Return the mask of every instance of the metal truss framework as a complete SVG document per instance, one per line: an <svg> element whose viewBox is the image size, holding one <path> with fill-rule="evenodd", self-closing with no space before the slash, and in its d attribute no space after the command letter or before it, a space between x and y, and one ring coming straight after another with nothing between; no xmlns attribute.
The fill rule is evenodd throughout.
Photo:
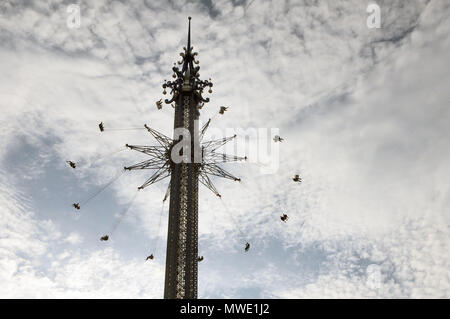
<svg viewBox="0 0 450 319"><path fill-rule="evenodd" d="M170 152L173 146L182 141L176 141L153 129L146 125L144 125L160 144L159 146L154 146L132 145L126 144L127 148L149 155L150 159L125 167L124 170L134 170L151 169L156 171L138 188L142 189L155 183L171 175L172 167L171 163ZM202 161L199 165L198 173L199 181L217 196L220 197L220 195L208 176L209 175L220 177L236 181L241 181L236 177L218 165L222 163L244 161L248 158L234 155L230 155L217 151L221 147L234 139L236 135L220 139L202 142L202 139L210 122L210 119L201 130L203 134L199 135L201 144L202 154Z"/></svg>

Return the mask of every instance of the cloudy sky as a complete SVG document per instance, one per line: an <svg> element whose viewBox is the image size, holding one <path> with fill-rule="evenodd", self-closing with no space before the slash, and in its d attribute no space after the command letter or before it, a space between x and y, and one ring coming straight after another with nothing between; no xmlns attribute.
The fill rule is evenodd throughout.
<svg viewBox="0 0 450 319"><path fill-rule="evenodd" d="M199 56L202 79L212 78L214 85L211 100L202 110L202 119L213 117L221 104L231 107L223 116L215 116L211 128L222 133L231 128L277 130L286 140L273 149L279 168L270 174L262 173L260 163L227 164L227 169L243 179L241 183L213 179L223 198L223 204L204 186L199 195L199 249L205 260L199 264L199 298L450 298L450 187L450 125L450 7L447 0L376 1L381 9L381 28L368 28L366 7L373 1L152 1L47 1L3 0L0 4L0 118L2 146L0 152L0 298L162 298L163 291L168 205L162 205L167 179L136 194L136 188L149 177L149 171L134 171L121 175L122 167L147 158L122 148L125 143L154 146L155 142L145 130L99 132L97 125L102 120L107 127L141 127L145 123L171 136L174 110L169 106L157 111L155 101L163 97L161 87L186 40L187 17L192 15L192 43ZM70 204L84 200L117 175L119 179L77 212ZM80 26L74 28L68 7L76 2L80 9ZM304 183L295 185L290 178L300 172ZM285 225L278 218L283 211L291 217ZM242 250L246 239L253 245L247 254ZM68 168L66 160L76 161L77 169ZM106 233L112 236L107 243L98 239ZM128 212L122 214L135 195L136 199ZM149 253L156 255L152 262L144 262ZM260 137L247 139L249 144L256 144Z"/></svg>

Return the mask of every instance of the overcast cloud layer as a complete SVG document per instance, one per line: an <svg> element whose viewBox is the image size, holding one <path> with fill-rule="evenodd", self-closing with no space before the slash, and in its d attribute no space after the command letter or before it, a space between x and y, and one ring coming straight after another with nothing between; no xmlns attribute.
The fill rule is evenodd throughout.
<svg viewBox="0 0 450 319"><path fill-rule="evenodd" d="M112 127L141 127L145 123L171 136L173 109L168 105L158 112L154 102L162 98L161 87L186 40L187 17L192 15L192 42L199 55L202 79L212 78L214 85L211 100L202 110L202 119L214 116L221 104L231 107L223 116L215 116L211 126L223 132L228 128L277 128L285 141L279 145L279 170L273 174L261 174L260 166L252 163L227 165L228 169L243 180L239 183L214 179L225 206L205 187L200 192L199 252L205 259L199 266L199 298L450 298L450 211L450 142L449 138L450 116L450 7L448 1L377 1L381 9L381 29L367 28L366 1L81 1L81 26L72 29L67 26L69 1L14 1L0 2L0 118L2 147L0 151L0 298L162 298L163 288L168 205L162 206L167 179L139 193L131 209L121 221L121 213L151 172L137 170L126 174L77 213L70 204L84 199L120 172L122 167L146 158L129 151L117 152L126 143L152 146L155 142L146 131L98 132L100 120ZM295 185L290 178L300 172L304 183ZM283 211L291 217L286 225L278 219ZM247 254L242 250L246 239L253 245ZM64 161L71 160L80 164L74 171ZM109 242L98 241L106 232L112 236ZM144 262L149 253L156 255L152 262Z"/></svg>

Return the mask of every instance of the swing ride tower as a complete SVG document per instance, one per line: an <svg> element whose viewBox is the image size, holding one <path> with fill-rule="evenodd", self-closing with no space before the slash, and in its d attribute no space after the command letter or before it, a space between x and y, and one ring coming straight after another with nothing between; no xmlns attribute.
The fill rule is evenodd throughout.
<svg viewBox="0 0 450 319"><path fill-rule="evenodd" d="M170 196L169 217L167 241L164 298L186 298L190 299L197 298L198 248L198 182L199 164L196 157L199 147L199 140L197 123L199 118L199 108L201 104L210 100L204 99L201 94L204 88L213 84L208 81L199 80L199 66L194 67L194 63L198 64L194 57L193 49L190 42L190 19L189 17L188 38L187 47L181 55L183 60L179 62L182 66L181 71L174 65L173 70L177 80L163 84L165 89L169 87L172 91L172 100L165 100L165 104L174 102L175 113L174 118L174 129L182 128L188 132L191 139L190 144L191 156L185 157L181 163L175 163L171 158L170 163L172 170L170 185ZM178 138L175 133L174 139Z"/></svg>
<svg viewBox="0 0 450 319"><path fill-rule="evenodd" d="M211 93L212 83L207 80L201 80L199 72L200 67L191 43L191 26L189 18L187 46L180 55L182 60L173 66L173 80L163 82L163 94L171 93L171 99L165 99L165 104L171 104L174 109L174 134L172 139L145 125L145 127L158 142L160 146L145 146L125 145L129 148L146 154L152 158L125 168L125 170L152 169L156 170L153 175L138 189L144 188L165 178L170 176L170 181L164 202L170 193L170 199L167 242L164 299L197 299L198 265L198 196L199 182L212 191L216 196L221 197L208 176L217 176L236 181L240 180L220 167L219 163L245 160L246 157L231 156L215 151L237 136L228 137L202 142L204 134L210 123L210 118L200 130L198 126L200 110L209 99L202 96L204 89ZM157 104L159 110L161 107L161 100ZM180 143L184 146L179 148Z"/></svg>

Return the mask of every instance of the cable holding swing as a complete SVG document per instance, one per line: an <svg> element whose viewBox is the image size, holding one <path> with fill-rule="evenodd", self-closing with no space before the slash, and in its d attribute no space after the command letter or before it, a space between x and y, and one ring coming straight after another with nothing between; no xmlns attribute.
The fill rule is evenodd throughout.
<svg viewBox="0 0 450 319"><path fill-rule="evenodd" d="M76 163L72 161L66 161L67 164L74 169L78 166L76 165L80 165L80 162L81 162L82 168L90 168L99 161L103 160L104 158L112 156L118 153L122 152L128 149L125 147L121 147L121 148L105 154L103 155L98 156L98 157L91 161L82 160L79 162Z"/></svg>
<svg viewBox="0 0 450 319"><path fill-rule="evenodd" d="M250 189L247 183L245 182L244 182L240 184L241 189L245 189L244 190L247 194L248 197L246 198L251 198L252 196L257 197L257 195L249 190ZM289 220L289 217L286 212L288 212L287 211L286 207L281 207L280 210L281 213L280 220L285 223ZM296 212L297 210L297 205L295 210Z"/></svg>
<svg viewBox="0 0 450 319"><path fill-rule="evenodd" d="M109 233L111 235L113 234L121 223L124 218L131 208L133 204L136 199L139 192L139 191L140 190L136 191L131 200L119 216L113 225Z"/></svg>
<svg viewBox="0 0 450 319"><path fill-rule="evenodd" d="M238 223L235 220L233 216L224 202L220 196L219 198L221 203L230 217L236 228L237 229L241 239L245 241L245 252L249 251L250 245L244 234L241 230Z"/></svg>
<svg viewBox="0 0 450 319"><path fill-rule="evenodd" d="M247 196L247 198L257 197L257 196L254 192L250 191L250 188L247 182L244 182L240 183L240 188L244 190ZM283 208L280 209L282 215L280 217L281 221L286 222L289 218L285 211L287 211L284 206Z"/></svg>
<svg viewBox="0 0 450 319"><path fill-rule="evenodd" d="M141 130L146 129L142 127L138 127L120 128L105 128L105 124L102 122L100 122L98 126L100 131L100 132L109 131L116 131L133 130Z"/></svg>
<svg viewBox="0 0 450 319"><path fill-rule="evenodd" d="M130 127L132 128L114 128L106 129L106 131L117 131L132 130L142 130L146 128L134 127Z"/></svg>
<svg viewBox="0 0 450 319"><path fill-rule="evenodd" d="M156 242L154 246L155 246L155 253L158 252L159 248L161 229L162 218L164 210L165 205L165 201L162 202L162 207L160 213L158 225L157 234Z"/></svg>
<svg viewBox="0 0 450 319"><path fill-rule="evenodd" d="M156 242L154 246L155 249L154 252L157 253L159 249L159 245L160 241L159 240L161 232L161 228L162 216L164 211L165 203L170 194L170 185L171 187L170 181L164 197L162 201L162 207L160 213L158 225ZM154 258L153 253L151 255L146 258L146 260L152 259Z"/></svg>
<svg viewBox="0 0 450 319"><path fill-rule="evenodd" d="M81 206L83 206L98 195L109 186L117 180L123 175L125 171L122 171L115 177L110 181L101 187L101 188L91 195L86 199L80 202L74 203L72 205L75 209L80 210L81 208Z"/></svg>
<svg viewBox="0 0 450 319"><path fill-rule="evenodd" d="M93 165L99 161L103 160L104 158L112 156L118 153L122 152L128 148L124 147L121 147L121 148L108 153L103 155L101 155L96 158L93 161L89 162L85 162L87 163L83 165L86 165L85 168L89 168L93 166Z"/></svg>

